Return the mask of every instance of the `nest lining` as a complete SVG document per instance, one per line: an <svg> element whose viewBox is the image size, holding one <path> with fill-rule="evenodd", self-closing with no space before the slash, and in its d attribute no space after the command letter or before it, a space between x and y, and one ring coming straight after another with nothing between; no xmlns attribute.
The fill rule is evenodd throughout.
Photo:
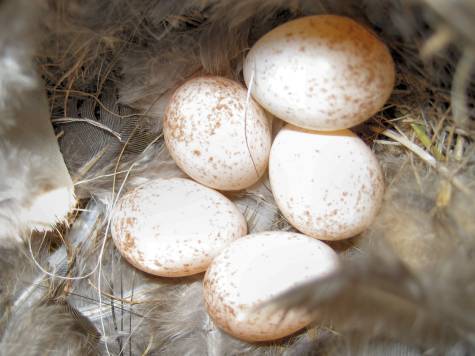
<svg viewBox="0 0 475 356"><path fill-rule="evenodd" d="M130 1L120 0L80 2L52 0L44 4L44 17L40 22L44 36L35 56L47 89L53 121L65 160L73 177L80 200L67 225L30 240L32 255L19 249L12 258L2 253L1 262L5 267L6 311L0 333L8 354L13 354L35 327L35 336L19 354L34 354L45 347L60 355L66 344L73 354L223 354L364 354L371 353L416 354L432 350L436 353L472 351L474 321L473 256L475 232L473 208L473 90L472 85L473 47L468 28L452 18L438 1L250 1ZM329 243L344 257L343 271L318 285L311 284L288 293L277 301L287 307L304 306L318 317L318 322L307 330L281 341L267 344L249 344L233 339L212 326L201 301L201 276L176 279L153 278L134 269L120 257L109 238L108 224L111 207L122 193L152 178L180 175L162 144L161 117L171 90L197 71L242 80L242 61L248 48L266 31L295 17L320 13L334 13L349 16L373 28L390 48L397 65L397 85L384 110L354 130L374 149L382 165L387 185L384 207L373 225L366 233L351 240ZM229 195L246 215L250 231L293 229L278 212L270 192L262 186ZM468 1L461 1L454 9L466 17L475 14Z"/></svg>

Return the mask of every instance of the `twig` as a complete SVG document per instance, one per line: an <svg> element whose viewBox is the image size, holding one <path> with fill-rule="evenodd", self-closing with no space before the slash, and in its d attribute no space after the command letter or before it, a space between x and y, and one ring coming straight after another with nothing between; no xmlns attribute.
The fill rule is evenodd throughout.
<svg viewBox="0 0 475 356"><path fill-rule="evenodd" d="M438 161L440 161L444 160L444 157L442 153L437 146L435 146L433 141L427 134L422 125L416 124L410 124L411 127L419 140L424 145L426 149L430 151Z"/></svg>
<svg viewBox="0 0 475 356"><path fill-rule="evenodd" d="M82 91L76 90L63 90L57 89L54 91L61 93L65 93L67 92L71 94L76 94L82 96L89 97L93 98L100 107L113 116L123 119L132 117L137 116L147 116L144 114L138 113L123 115L118 114L114 112L105 106L105 105L96 95Z"/></svg>
<svg viewBox="0 0 475 356"><path fill-rule="evenodd" d="M125 297L125 298L113 295L104 291L100 291L102 295L108 297L111 301L113 300L120 301L120 302L132 305L135 304L141 304L146 302L139 300L138 301L131 299L133 298ZM98 288L92 281L88 280L88 284L92 287L97 291L99 290ZM133 296L133 292L131 296L132 297Z"/></svg>
<svg viewBox="0 0 475 356"><path fill-rule="evenodd" d="M373 140L373 142L378 144L385 145L396 146L400 146L402 145L398 142L385 140L380 140L376 139L378 140Z"/></svg>
<svg viewBox="0 0 475 356"><path fill-rule="evenodd" d="M73 184L76 185L74 186L97 180L99 179L117 175L126 173L129 171L127 170L123 170L113 173L100 175L95 177L79 181Z"/></svg>
<svg viewBox="0 0 475 356"><path fill-rule="evenodd" d="M153 339L154 339L153 333L151 333L149 340L149 342L145 350L144 351L141 356L145 356L148 355L151 349L153 343Z"/></svg>
<svg viewBox="0 0 475 356"><path fill-rule="evenodd" d="M398 142L411 151L415 154L431 167L435 169L442 175L446 178L458 189L464 193L469 195L473 194L471 190L466 187L461 180L454 176L447 167L443 165L439 162L429 153L410 140L406 137L392 130L388 129L383 129L376 127L371 127L372 131L390 138Z"/></svg>
<svg viewBox="0 0 475 356"><path fill-rule="evenodd" d="M56 119L52 119L51 122L56 123L67 123L82 122L90 124L93 126L103 129L103 130L108 132L114 136L121 142L122 142L122 138L121 138L120 134L108 127L94 120L87 118L60 118Z"/></svg>

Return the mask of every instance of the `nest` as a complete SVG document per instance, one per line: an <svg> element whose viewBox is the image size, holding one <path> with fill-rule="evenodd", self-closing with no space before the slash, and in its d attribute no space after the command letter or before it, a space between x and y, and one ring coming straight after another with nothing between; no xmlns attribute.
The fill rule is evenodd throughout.
<svg viewBox="0 0 475 356"><path fill-rule="evenodd" d="M19 1L16 10L24 21L15 35L33 51L48 94L52 119L66 164L72 175L79 201L67 223L50 233L34 236L21 246L0 248L0 263L3 279L0 297L0 353L23 355L48 354L173 355L204 355L423 354L469 354L475 350L475 273L473 253L475 246L475 197L474 112L473 67L475 59L475 5L469 0L450 2L435 0L364 0L245 0L237 2L222 0L141 1L137 0L79 1L51 0L44 2ZM383 207L371 229L353 239L330 243L342 256L343 268L329 279L296 288L274 302L287 308L302 306L317 317L314 324L295 335L273 343L250 344L235 339L216 328L205 311L202 299L202 275L186 278L158 278L139 272L122 259L110 240L110 211L121 194L152 178L180 175L164 146L161 132L163 112L172 91L192 74L200 72L225 76L242 82L242 63L247 51L258 38L276 26L297 17L326 13L346 15L373 29L389 47L397 65L397 84L390 99L381 111L355 130L376 152L385 174L386 190ZM250 232L293 229L276 208L271 193L259 186L228 195L246 215ZM0 1L0 10L14 1Z"/></svg>

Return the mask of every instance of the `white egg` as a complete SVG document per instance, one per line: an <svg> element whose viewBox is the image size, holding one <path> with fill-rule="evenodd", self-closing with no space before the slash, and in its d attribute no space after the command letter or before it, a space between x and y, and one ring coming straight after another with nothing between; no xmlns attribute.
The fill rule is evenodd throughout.
<svg viewBox="0 0 475 356"><path fill-rule="evenodd" d="M247 230L246 222L243 216L233 203L221 194L188 179L173 178L171 179L158 179L145 183L121 198L114 212L111 227L112 236L117 249L134 266L141 270L158 276L173 277L184 276L204 272L215 256L232 241L246 234Z"/></svg>
<svg viewBox="0 0 475 356"><path fill-rule="evenodd" d="M263 304L291 288L310 280L326 276L338 268L338 259L336 253L324 243L304 235L290 232L275 231L249 235L234 242L213 261L205 275L204 284L204 298L208 312L216 325L235 337L248 341L264 341L278 339L289 335L308 325L312 320L308 314L301 310L288 311L274 308L262 308Z"/></svg>
<svg viewBox="0 0 475 356"><path fill-rule="evenodd" d="M269 168L270 181L275 200L282 213L293 226L303 233L322 240L339 240L357 235L369 226L377 213L383 197L383 177L378 161L368 146L350 130L343 130L332 132L319 132L302 129L287 124L278 134L271 149Z"/></svg>
<svg viewBox="0 0 475 356"><path fill-rule="evenodd" d="M262 108L251 98L247 99L247 91L241 84L225 78L208 76L191 79L181 86L174 94L168 106L164 121L164 134L167 147L179 167L192 178L205 185L220 190L239 190L250 186L260 178L266 170L271 143L271 133L270 122Z"/></svg>
<svg viewBox="0 0 475 356"><path fill-rule="evenodd" d="M244 63L244 77L248 87L252 85L252 95L264 108L281 119L303 128L318 130L336 130L354 126L364 121L380 110L391 94L395 80L394 63L386 46L371 32L353 20L345 17L330 15L320 15L301 18L284 24L272 30L257 41L248 54Z"/></svg>

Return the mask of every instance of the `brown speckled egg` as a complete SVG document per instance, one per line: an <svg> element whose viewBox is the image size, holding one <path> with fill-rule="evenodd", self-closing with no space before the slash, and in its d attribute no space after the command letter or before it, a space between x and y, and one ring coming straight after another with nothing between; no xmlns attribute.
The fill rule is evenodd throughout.
<svg viewBox="0 0 475 356"><path fill-rule="evenodd" d="M271 150L269 166L269 175L274 198L280 210L290 223L300 231L310 236L324 240L338 240L354 236L366 229L372 222L381 204L384 189L383 178L379 163L369 147L351 131L345 130L330 132L309 131L287 124L276 137Z"/></svg>
<svg viewBox="0 0 475 356"><path fill-rule="evenodd" d="M177 89L170 101L165 116L163 130L166 144L177 165L187 174L200 183L219 190L239 190L250 186L258 180L266 170L271 143L271 135L270 122L262 108L251 97L247 102L247 90L237 82L221 77L206 76L191 79Z"/></svg>
<svg viewBox="0 0 475 356"><path fill-rule="evenodd" d="M231 242L247 233L247 226L244 217L233 203L221 194L188 179L174 178L170 179L158 179L147 182L122 197L115 208L111 225L112 237L117 248L125 259L138 269L158 276L171 277L187 276L205 271L215 256Z"/></svg>
<svg viewBox="0 0 475 356"><path fill-rule="evenodd" d="M296 310L287 312L280 309L262 307L262 304L298 285L310 280L323 277L336 270L339 262L336 253L324 243L304 235L290 232L275 231L248 235L234 242L219 255L211 264L204 278L204 295L206 308L216 325L235 337L248 341L265 341L278 339L289 335L308 325L312 320L308 313Z"/></svg>
<svg viewBox="0 0 475 356"><path fill-rule="evenodd" d="M392 58L386 46L370 31L350 18L332 15L319 15L300 18L277 27L258 40L247 55L244 65L244 77L248 88L253 77L252 95L265 109L280 118L299 127L316 130L336 130L354 126L364 121L380 110L391 94L395 80L395 70Z"/></svg>

